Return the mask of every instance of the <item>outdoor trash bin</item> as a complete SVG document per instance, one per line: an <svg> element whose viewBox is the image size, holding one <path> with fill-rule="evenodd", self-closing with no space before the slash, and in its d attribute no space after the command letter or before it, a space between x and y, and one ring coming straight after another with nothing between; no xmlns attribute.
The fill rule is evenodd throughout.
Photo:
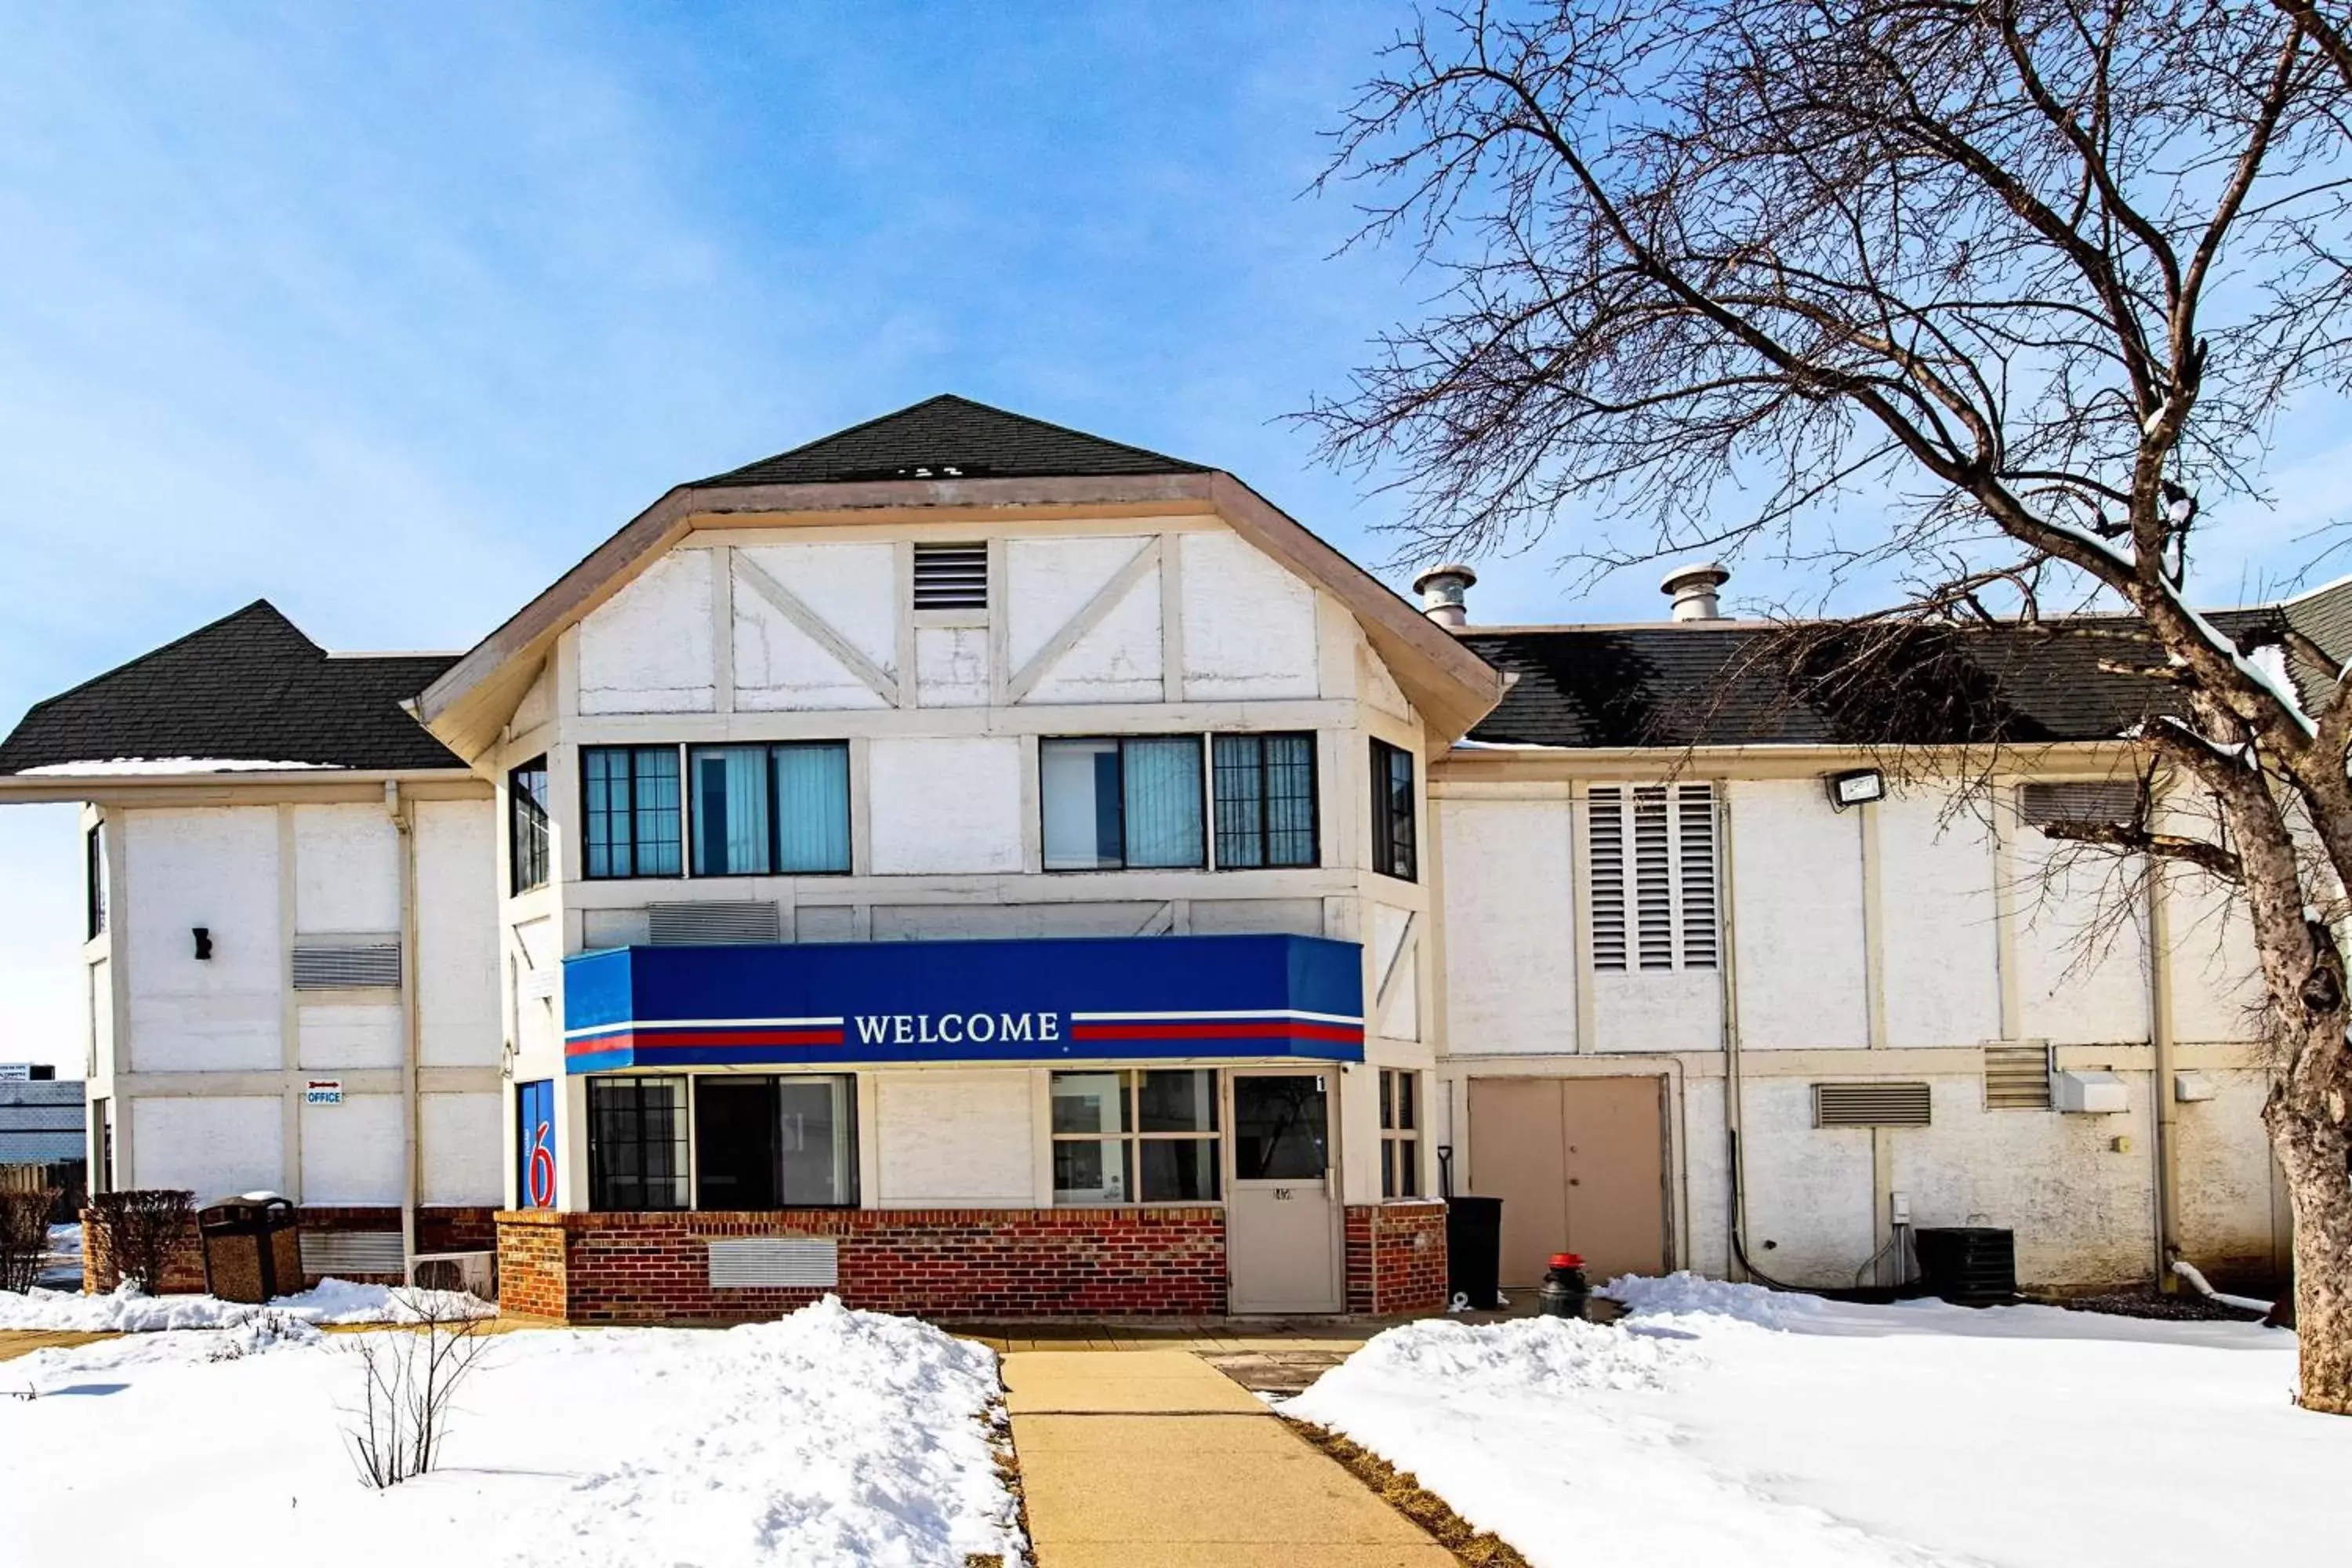
<svg viewBox="0 0 2352 1568"><path fill-rule="evenodd" d="M1446 1198L1448 1296L1463 1298L1470 1310L1490 1310L1501 1304L1498 1283L1502 1199L1465 1194Z"/></svg>
<svg viewBox="0 0 2352 1568"><path fill-rule="evenodd" d="M292 1201L275 1194L257 1194L222 1200L199 1211L198 1219L206 1290L224 1300L258 1303L299 1289L303 1283L299 1241L299 1217Z"/></svg>

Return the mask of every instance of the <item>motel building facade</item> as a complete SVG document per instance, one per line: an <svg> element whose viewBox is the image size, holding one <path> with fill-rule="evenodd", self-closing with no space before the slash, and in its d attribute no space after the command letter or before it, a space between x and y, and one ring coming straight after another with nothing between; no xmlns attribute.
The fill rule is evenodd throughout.
<svg viewBox="0 0 2352 1568"><path fill-rule="evenodd" d="M92 1186L282 1192L300 1205L309 1272L396 1277L428 1258L495 1274L506 1310L578 1322L764 1317L830 1289L855 1305L957 1317L1432 1311L1446 1300L1443 1186L1504 1197L1504 1283L1531 1285L1549 1251L1573 1247L1602 1271L1681 1268L1825 1286L1892 1277L1905 1224L2011 1226L2022 1281L2056 1288L2144 1279L2177 1256L2228 1279L2275 1271L2285 1225L2263 1135L2246 933L2217 890L2169 879L2115 921L2084 876L2050 867L2035 822L2111 808L2138 686L1999 638L1969 653L2002 708L1994 810L1955 814L1950 789L1875 774L1872 719L1745 693L1754 627L1714 615L1715 574L1685 574L1673 618L1637 627L1463 626L1467 571L1433 574L1427 609L1402 599L1229 474L946 396L669 492L464 655L331 655L261 602L35 708L0 746L0 799L82 802Z"/></svg>

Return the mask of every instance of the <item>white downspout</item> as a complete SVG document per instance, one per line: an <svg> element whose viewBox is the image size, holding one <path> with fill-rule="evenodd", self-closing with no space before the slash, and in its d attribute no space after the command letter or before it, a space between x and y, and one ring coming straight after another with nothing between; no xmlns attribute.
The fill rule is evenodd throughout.
<svg viewBox="0 0 2352 1568"><path fill-rule="evenodd" d="M400 975L403 1121L401 1223L404 1280L413 1280L416 1247L416 1206L419 1190L420 1115L415 963L416 960L415 858L413 805L403 798L397 780L385 781L384 805L399 835Z"/></svg>

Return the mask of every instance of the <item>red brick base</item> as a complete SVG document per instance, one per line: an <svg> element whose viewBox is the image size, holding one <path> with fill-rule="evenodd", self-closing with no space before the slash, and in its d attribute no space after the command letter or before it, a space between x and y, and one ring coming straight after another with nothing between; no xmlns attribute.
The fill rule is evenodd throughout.
<svg viewBox="0 0 2352 1568"><path fill-rule="evenodd" d="M1213 1208L1036 1210L805 1210L768 1213L567 1213L541 1210L503 1212L497 1215L502 1311L553 1321L596 1323L760 1320L791 1310L825 1292L811 1289L713 1289L709 1282L708 1244L713 1238L755 1237L831 1238L838 1244L838 1296L854 1307L947 1317L1070 1317L1219 1314L1227 1303L1223 1214Z"/></svg>
<svg viewBox="0 0 2352 1568"><path fill-rule="evenodd" d="M1439 1201L1423 1200L1348 1206L1345 1218L1347 1309L1351 1313L1381 1315L1440 1311L1446 1306L1447 1258L1444 1203Z"/></svg>
<svg viewBox="0 0 2352 1568"><path fill-rule="evenodd" d="M496 1210L486 1207L430 1207L418 1210L416 1245L418 1252L490 1251L498 1246ZM398 1207L310 1205L299 1209L300 1226L309 1231L398 1231L401 1227L401 1211ZM165 1269L164 1293L196 1293L205 1289L201 1240L192 1222L173 1251ZM121 1278L107 1250L104 1234L84 1210L83 1289L89 1293L106 1293L116 1288ZM357 1280L400 1283L399 1276L352 1275ZM319 1276L306 1275L296 1289L316 1284Z"/></svg>

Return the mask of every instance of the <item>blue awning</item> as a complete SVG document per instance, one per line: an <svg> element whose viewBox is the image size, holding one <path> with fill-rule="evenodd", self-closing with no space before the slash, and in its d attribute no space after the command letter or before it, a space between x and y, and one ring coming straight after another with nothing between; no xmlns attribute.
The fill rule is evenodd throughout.
<svg viewBox="0 0 2352 1568"><path fill-rule="evenodd" d="M565 960L563 994L567 1072L667 1066L1110 1059L1300 1058L1344 1062L1363 1059L1361 951L1357 944L1286 934L876 943L633 947L581 953Z"/></svg>

